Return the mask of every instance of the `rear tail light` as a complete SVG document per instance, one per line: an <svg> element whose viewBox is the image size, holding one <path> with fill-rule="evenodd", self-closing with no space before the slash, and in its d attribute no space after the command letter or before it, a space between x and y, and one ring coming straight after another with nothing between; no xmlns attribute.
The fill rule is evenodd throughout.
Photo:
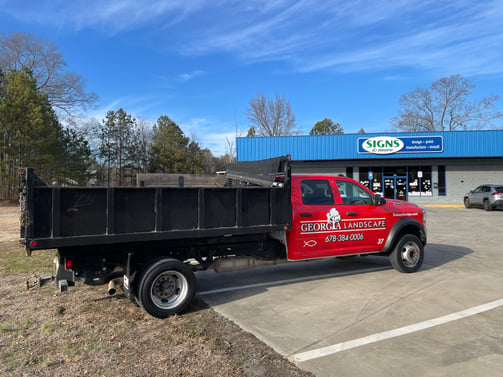
<svg viewBox="0 0 503 377"><path fill-rule="evenodd" d="M64 264L65 270L71 270L72 268L72 261L70 260L66 260L66 258Z"/></svg>
<svg viewBox="0 0 503 377"><path fill-rule="evenodd" d="M496 195L503 195L503 192L494 192L491 194L495 196Z"/></svg>

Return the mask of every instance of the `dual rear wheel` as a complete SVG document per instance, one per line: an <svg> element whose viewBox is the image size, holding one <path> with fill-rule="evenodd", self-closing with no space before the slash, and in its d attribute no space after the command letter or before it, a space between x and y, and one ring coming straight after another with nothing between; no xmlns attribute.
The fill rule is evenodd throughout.
<svg viewBox="0 0 503 377"><path fill-rule="evenodd" d="M157 318L165 318L171 315L183 312L190 304L195 296L196 288L196 279L190 267L178 260L170 258L155 261L146 267L139 278L139 283L137 293L137 302L146 312Z"/></svg>

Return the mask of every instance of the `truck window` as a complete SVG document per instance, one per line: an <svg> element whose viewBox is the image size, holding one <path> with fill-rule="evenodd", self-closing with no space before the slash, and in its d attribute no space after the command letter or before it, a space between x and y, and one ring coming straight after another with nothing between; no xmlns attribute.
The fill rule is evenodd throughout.
<svg viewBox="0 0 503 377"><path fill-rule="evenodd" d="M354 183L349 181L335 181L343 204L354 205L368 205L373 203L372 196L365 190Z"/></svg>
<svg viewBox="0 0 503 377"><path fill-rule="evenodd" d="M333 205L334 201L333 194L328 180L302 180L301 183L301 187L302 201L304 205Z"/></svg>

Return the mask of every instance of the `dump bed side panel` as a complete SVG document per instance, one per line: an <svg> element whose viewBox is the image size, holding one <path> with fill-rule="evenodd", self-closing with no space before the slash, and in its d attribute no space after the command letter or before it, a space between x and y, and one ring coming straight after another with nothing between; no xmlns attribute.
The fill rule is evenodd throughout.
<svg viewBox="0 0 503 377"><path fill-rule="evenodd" d="M26 169L25 187L22 200L25 204L23 216L26 220L22 226L21 237L29 250L35 249L129 242L154 241L187 238L215 237L239 234L261 233L289 229L291 222L290 217L290 190L285 188L245 187L219 188L115 187L87 188L53 187L38 185L31 169Z"/></svg>

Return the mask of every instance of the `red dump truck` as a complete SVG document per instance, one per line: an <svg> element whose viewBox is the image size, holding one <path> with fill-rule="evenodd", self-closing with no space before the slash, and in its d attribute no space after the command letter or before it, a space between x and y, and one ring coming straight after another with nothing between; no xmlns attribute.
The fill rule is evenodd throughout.
<svg viewBox="0 0 503 377"><path fill-rule="evenodd" d="M397 200L384 199L352 179L341 176L294 174L287 157L238 163L228 167L226 187L52 187L44 184L30 168L21 169L21 227L20 238L28 254L40 249L56 249L54 280L62 291L77 281L93 285L121 285L125 294L151 315L160 318L185 311L196 294L195 272L210 269L220 272L281 263L332 257L373 254L389 257L392 265L400 272L409 273L417 271L422 265L426 243L425 214L417 205Z"/></svg>

